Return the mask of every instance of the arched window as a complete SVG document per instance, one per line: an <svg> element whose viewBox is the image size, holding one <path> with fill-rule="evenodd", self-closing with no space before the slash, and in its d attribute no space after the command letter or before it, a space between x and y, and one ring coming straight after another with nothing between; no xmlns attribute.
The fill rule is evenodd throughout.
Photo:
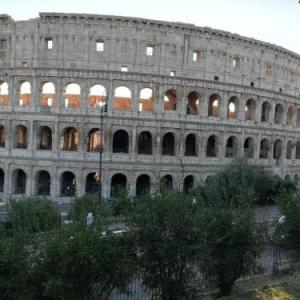
<svg viewBox="0 0 300 300"><path fill-rule="evenodd" d="M286 159L292 159L292 155L293 143L292 141L288 141L287 143L286 154Z"/></svg>
<svg viewBox="0 0 300 300"><path fill-rule="evenodd" d="M297 141L296 146L296 153L295 157L296 159L300 159L300 141Z"/></svg>
<svg viewBox="0 0 300 300"><path fill-rule="evenodd" d="M115 174L111 179L111 191L110 193L112 198L118 197L126 188L127 183L127 179L125 175L118 173L120 174Z"/></svg>
<svg viewBox="0 0 300 300"><path fill-rule="evenodd" d="M227 110L227 118L230 119L236 119L237 115L237 105L238 101L236 97L231 97L229 100Z"/></svg>
<svg viewBox="0 0 300 300"><path fill-rule="evenodd" d="M26 149L28 144L27 128L26 127L22 125L17 125L15 131L15 136L14 147L17 148L22 149Z"/></svg>
<svg viewBox="0 0 300 300"><path fill-rule="evenodd" d="M149 112L153 111L154 101L154 96L153 89L149 88L145 88L140 91L139 107L139 111L142 112Z"/></svg>
<svg viewBox="0 0 300 300"><path fill-rule="evenodd" d="M107 95L107 92L105 87L99 84L96 84L90 88L90 92L88 102L88 107L92 108L101 107L105 104Z"/></svg>
<svg viewBox="0 0 300 300"><path fill-rule="evenodd" d="M31 101L31 86L30 82L26 81L24 82L22 82L20 86L20 94L19 105L22 106L29 106Z"/></svg>
<svg viewBox="0 0 300 300"><path fill-rule="evenodd" d="M299 129L300 127L300 109L297 109L297 120L296 125Z"/></svg>
<svg viewBox="0 0 300 300"><path fill-rule="evenodd" d="M185 140L185 156L196 156L196 138L194 134L188 134Z"/></svg>
<svg viewBox="0 0 300 300"><path fill-rule="evenodd" d="M5 129L3 125L0 125L0 148L4 148L5 146L6 134Z"/></svg>
<svg viewBox="0 0 300 300"><path fill-rule="evenodd" d="M216 157L217 155L217 137L214 135L213 135L209 137L207 141L206 152L206 156L209 157Z"/></svg>
<svg viewBox="0 0 300 300"><path fill-rule="evenodd" d="M77 151L78 149L78 134L77 130L73 127L68 127L63 130L63 133L60 138L60 150L65 151Z"/></svg>
<svg viewBox="0 0 300 300"><path fill-rule="evenodd" d="M87 152L99 152L102 146L101 139L102 139L101 134L101 133L100 129L96 128L94 128L90 130L87 137Z"/></svg>
<svg viewBox="0 0 300 300"><path fill-rule="evenodd" d="M282 124L283 118L283 114L284 110L282 105L281 104L277 104L275 107L275 111L274 122L276 124Z"/></svg>
<svg viewBox="0 0 300 300"><path fill-rule="evenodd" d="M66 197L74 196L76 192L76 179L75 175L71 172L69 171L65 171L67 172L62 173L61 178L61 196Z"/></svg>
<svg viewBox="0 0 300 300"><path fill-rule="evenodd" d="M128 133L124 130L118 130L114 133L113 138L113 153L128 153L129 151L129 137Z"/></svg>
<svg viewBox="0 0 300 300"><path fill-rule="evenodd" d="M198 92L194 91L190 93L189 93L188 97L187 108L187 114L192 114L197 115L199 111L200 98L200 94Z"/></svg>
<svg viewBox="0 0 300 300"><path fill-rule="evenodd" d="M209 100L208 111L208 116L217 117L219 117L220 109L220 101L221 99L219 95L215 94L211 96L210 96Z"/></svg>
<svg viewBox="0 0 300 300"><path fill-rule="evenodd" d="M292 126L294 122L294 111L292 106L291 105L288 109L287 114L287 125Z"/></svg>
<svg viewBox="0 0 300 300"><path fill-rule="evenodd" d="M254 100L252 99L248 99L250 100L247 100L245 107L245 119L246 121L250 120L254 121L255 119L256 108L256 104Z"/></svg>
<svg viewBox="0 0 300 300"><path fill-rule="evenodd" d="M166 92L164 96L164 111L176 111L177 107L177 100L178 102L177 95L177 91L173 89L171 89Z"/></svg>
<svg viewBox="0 0 300 300"><path fill-rule="evenodd" d="M65 89L64 96L65 99L64 104L65 107L74 108L78 108L80 107L80 103L81 89L79 85L75 83L69 83L66 87Z"/></svg>
<svg viewBox="0 0 300 300"><path fill-rule="evenodd" d="M25 194L26 192L26 174L23 170L19 169L15 170L14 169L13 176L13 180L14 194Z"/></svg>
<svg viewBox="0 0 300 300"><path fill-rule="evenodd" d="M268 102L264 102L262 105L261 116L261 122L270 122L270 118L271 106Z"/></svg>
<svg viewBox="0 0 300 300"><path fill-rule="evenodd" d="M147 131L144 131L140 133L138 137L138 154L152 154L152 137L151 133Z"/></svg>
<svg viewBox="0 0 300 300"><path fill-rule="evenodd" d="M299 176L296 174L294 177L294 183L296 187L299 185Z"/></svg>
<svg viewBox="0 0 300 300"><path fill-rule="evenodd" d="M95 194L99 192L100 190L100 178L99 173L93 172L94 173L89 173L86 178L86 187L85 189L86 193L93 194Z"/></svg>
<svg viewBox="0 0 300 300"><path fill-rule="evenodd" d="M0 82L0 105L8 105L9 101L9 96L8 83L6 82Z"/></svg>
<svg viewBox="0 0 300 300"><path fill-rule="evenodd" d="M278 140L275 141L273 151L273 158L277 160L281 158L282 154L282 141L278 139Z"/></svg>
<svg viewBox="0 0 300 300"><path fill-rule="evenodd" d="M55 85L51 82L47 82L42 85L41 101L41 106L44 107L50 107L54 105L56 96L55 87Z"/></svg>
<svg viewBox="0 0 300 300"><path fill-rule="evenodd" d="M46 171L39 171L37 175L37 195L50 195L50 183L51 185L50 174Z"/></svg>
<svg viewBox="0 0 300 300"><path fill-rule="evenodd" d="M183 189L184 193L189 193L189 191L193 188L194 184L194 177L191 175L187 176L186 176L183 183Z"/></svg>
<svg viewBox="0 0 300 300"><path fill-rule="evenodd" d="M226 144L226 149L225 156L228 157L236 157L237 151L237 138L234 136L232 136L228 138Z"/></svg>
<svg viewBox="0 0 300 300"><path fill-rule="evenodd" d="M169 132L170 133L166 133L163 137L162 146L162 155L167 155L174 156L175 154L175 139L173 133Z"/></svg>
<svg viewBox="0 0 300 300"><path fill-rule="evenodd" d="M266 139L262 139L260 143L260 147L259 158L263 159L267 159L269 157L270 145L269 141Z"/></svg>
<svg viewBox="0 0 300 300"><path fill-rule="evenodd" d="M38 128L37 133L37 149L42 150L51 150L52 148L52 130L47 126L42 126Z"/></svg>
<svg viewBox="0 0 300 300"><path fill-rule="evenodd" d="M115 110L127 111L131 111L132 95L130 89L124 86L121 86L116 88L114 93L113 108Z"/></svg>
<svg viewBox="0 0 300 300"><path fill-rule="evenodd" d="M141 197L148 193L150 190L150 177L148 175L144 174L138 177L136 183L136 195L137 197Z"/></svg>
<svg viewBox="0 0 300 300"><path fill-rule="evenodd" d="M244 157L247 158L253 158L254 156L254 139L250 137L249 137L245 140L244 145Z"/></svg>
<svg viewBox="0 0 300 300"><path fill-rule="evenodd" d="M165 175L165 176L161 178L160 182L163 187L167 189L171 189L169 190L173 189L173 179L171 175Z"/></svg>

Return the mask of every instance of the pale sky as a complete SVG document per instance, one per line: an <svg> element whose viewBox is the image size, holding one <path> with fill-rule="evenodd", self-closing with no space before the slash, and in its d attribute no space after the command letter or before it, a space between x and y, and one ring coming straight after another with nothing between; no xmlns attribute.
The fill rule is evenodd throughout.
<svg viewBox="0 0 300 300"><path fill-rule="evenodd" d="M34 0L0 0L0 13L9 14L16 20L23 20L38 17L39 12L89 13L96 14L105 14L146 18L169 21L175 21L194 24L200 26L205 26L228 31L279 45L296 52L300 55L300 5L297 0L106 0Z"/></svg>

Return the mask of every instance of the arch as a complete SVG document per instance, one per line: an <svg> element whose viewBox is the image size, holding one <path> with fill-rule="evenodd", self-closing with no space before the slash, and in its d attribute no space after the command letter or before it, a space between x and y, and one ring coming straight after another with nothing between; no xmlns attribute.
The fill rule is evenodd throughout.
<svg viewBox="0 0 300 300"><path fill-rule="evenodd" d="M49 173L47 171L41 170L43 171L39 171L37 175L37 195L44 195L42 196L50 195L51 178Z"/></svg>
<svg viewBox="0 0 300 300"><path fill-rule="evenodd" d="M92 108L101 107L105 104L107 96L107 92L105 87L99 84L95 84L97 85L93 85L90 89L88 101L88 107Z"/></svg>
<svg viewBox="0 0 300 300"><path fill-rule="evenodd" d="M291 176L287 174L284 178L285 181L291 181L290 177Z"/></svg>
<svg viewBox="0 0 300 300"><path fill-rule="evenodd" d="M151 133L147 131L144 131L140 133L138 137L138 154L142 154L151 155L152 153L152 137Z"/></svg>
<svg viewBox="0 0 300 300"><path fill-rule="evenodd" d="M261 116L261 122L270 122L270 118L271 106L269 103L270 102L265 101L262 105Z"/></svg>
<svg viewBox="0 0 300 300"><path fill-rule="evenodd" d="M127 111L131 111L132 101L132 93L130 89L124 86L120 86L116 88L114 93L113 108L115 110Z"/></svg>
<svg viewBox="0 0 300 300"><path fill-rule="evenodd" d="M244 157L247 158L254 158L254 150L255 146L254 139L251 137L249 137L245 139L244 146Z"/></svg>
<svg viewBox="0 0 300 300"><path fill-rule="evenodd" d="M143 88L140 92L139 107L139 111L142 112L149 112L153 111L154 103L154 94L153 89L149 88Z"/></svg>
<svg viewBox="0 0 300 300"><path fill-rule="evenodd" d="M141 197L146 194L150 191L150 179L149 175L145 174L143 174L139 176L136 181L136 195L137 197Z"/></svg>
<svg viewBox="0 0 300 300"><path fill-rule="evenodd" d="M208 112L208 116L217 117L219 117L220 109L220 105L221 97L217 94L212 94L209 99Z"/></svg>
<svg viewBox="0 0 300 300"><path fill-rule="evenodd" d="M126 189L127 183L127 178L124 174L118 173L114 175L113 175L111 179L111 187L110 194L113 198L117 197Z"/></svg>
<svg viewBox="0 0 300 300"><path fill-rule="evenodd" d="M240 57L239 56L235 56L232 60L232 64L233 68L238 68L240 65Z"/></svg>
<svg viewBox="0 0 300 300"><path fill-rule="evenodd" d="M292 155L293 143L292 141L288 141L287 143L286 150L286 159L292 159Z"/></svg>
<svg viewBox="0 0 300 300"><path fill-rule="evenodd" d="M177 107L178 98L177 91L175 89L171 89L167 91L164 96L164 111L176 111Z"/></svg>
<svg viewBox="0 0 300 300"><path fill-rule="evenodd" d="M274 123L277 124L282 124L283 120L283 116L284 110L283 106L281 104L277 104L275 107Z"/></svg>
<svg viewBox="0 0 300 300"><path fill-rule="evenodd" d="M4 172L2 168L0 168L0 192L3 192L4 190L5 176Z"/></svg>
<svg viewBox="0 0 300 300"><path fill-rule="evenodd" d="M160 181L160 184L167 189L171 189L169 190L173 189L173 177L170 175L166 175L162 177Z"/></svg>
<svg viewBox="0 0 300 300"><path fill-rule="evenodd" d="M100 178L99 173L95 172L91 172L93 173L89 173L86 177L86 181L85 192L91 194L95 194L100 191Z"/></svg>
<svg viewBox="0 0 300 300"><path fill-rule="evenodd" d="M297 119L296 124L297 128L300 128L300 109L297 109Z"/></svg>
<svg viewBox="0 0 300 300"><path fill-rule="evenodd" d="M238 105L238 101L237 97L233 96L235 97L231 97L228 102L227 111L227 119L236 119L237 117Z"/></svg>
<svg viewBox="0 0 300 300"><path fill-rule="evenodd" d="M62 134L60 138L60 150L65 151L77 151L78 149L78 147L79 139L77 130L73 127L68 127L64 129Z"/></svg>
<svg viewBox="0 0 300 300"><path fill-rule="evenodd" d="M277 139L274 144L273 151L273 159L276 159L277 160L281 158L282 154L283 147L282 145L282 141L278 139Z"/></svg>
<svg viewBox="0 0 300 300"><path fill-rule="evenodd" d="M288 109L287 114L287 125L291 126L295 124L293 124L294 122L294 110L292 106L291 105Z"/></svg>
<svg viewBox="0 0 300 300"><path fill-rule="evenodd" d="M194 177L191 175L189 175L184 178L183 187L183 192L185 193L189 193L189 192L194 186Z"/></svg>
<svg viewBox="0 0 300 300"><path fill-rule="evenodd" d="M269 156L270 147L270 143L269 140L265 139L262 139L260 143L260 145L259 158L263 159L267 159Z"/></svg>
<svg viewBox="0 0 300 300"><path fill-rule="evenodd" d="M0 105L8 105L9 101L9 90L8 83L6 82L0 82Z"/></svg>
<svg viewBox="0 0 300 300"><path fill-rule="evenodd" d="M47 126L42 126L38 128L37 133L37 149L42 150L51 150L52 148L52 130Z"/></svg>
<svg viewBox="0 0 300 300"><path fill-rule="evenodd" d="M206 156L209 157L216 157L217 155L217 137L216 135L212 135L207 139L206 152Z"/></svg>
<svg viewBox="0 0 300 300"><path fill-rule="evenodd" d="M245 119L246 121L250 120L254 121L255 120L256 110L256 104L255 100L251 99L248 99L245 106Z"/></svg>
<svg viewBox="0 0 300 300"><path fill-rule="evenodd" d="M163 136L162 145L162 155L167 155L174 156L175 154L175 141L174 134L170 132L168 132Z"/></svg>
<svg viewBox="0 0 300 300"><path fill-rule="evenodd" d="M237 144L238 142L236 137L234 136L232 136L227 139L226 146L225 157L236 157L237 153Z"/></svg>
<svg viewBox="0 0 300 300"><path fill-rule="evenodd" d="M87 152L100 152L100 149L102 149L102 137L101 132L99 128L94 128L90 130L87 137L87 143L86 148Z"/></svg>
<svg viewBox="0 0 300 300"><path fill-rule="evenodd" d="M185 156L196 156L196 138L194 134L188 134L185 140Z"/></svg>
<svg viewBox="0 0 300 300"><path fill-rule="evenodd" d="M199 93L195 91L193 91L188 94L187 104L187 108L186 113L189 114L197 115L199 113L199 109L200 99L201 97Z"/></svg>
<svg viewBox="0 0 300 300"><path fill-rule="evenodd" d="M23 149L27 149L28 143L28 138L27 129L26 127L22 125L18 125L17 127L16 125L15 131L14 148Z"/></svg>
<svg viewBox="0 0 300 300"><path fill-rule="evenodd" d="M79 84L74 83L70 83L65 86L64 96L65 100L64 101L64 105L65 107L74 108L79 108L80 106L81 88Z"/></svg>
<svg viewBox="0 0 300 300"><path fill-rule="evenodd" d="M3 125L0 125L0 148L4 148L5 147L6 135L6 131Z"/></svg>
<svg viewBox="0 0 300 300"><path fill-rule="evenodd" d="M31 102L31 85L29 81L25 81L21 83L20 88L20 92L19 105L22 106L29 106Z"/></svg>
<svg viewBox="0 0 300 300"><path fill-rule="evenodd" d="M53 82L45 82L42 87L41 100L41 106L44 107L49 107L53 106L56 99L56 97L55 86Z"/></svg>
<svg viewBox="0 0 300 300"><path fill-rule="evenodd" d="M21 169L17 169L13 171L13 181L12 179L14 190L14 194L25 194L26 192L26 177L27 177L25 172Z"/></svg>
<svg viewBox="0 0 300 300"><path fill-rule="evenodd" d="M294 179L294 183L296 187L299 185L299 178L298 174L295 174Z"/></svg>
<svg viewBox="0 0 300 300"><path fill-rule="evenodd" d="M118 130L114 133L113 138L113 153L129 153L129 136L126 130Z"/></svg>
<svg viewBox="0 0 300 300"><path fill-rule="evenodd" d="M74 196L76 192L76 179L75 174L69 171L66 171L62 173L61 178L61 196L65 197Z"/></svg>
<svg viewBox="0 0 300 300"><path fill-rule="evenodd" d="M296 159L300 159L300 141L297 141L296 144L296 152L295 157Z"/></svg>

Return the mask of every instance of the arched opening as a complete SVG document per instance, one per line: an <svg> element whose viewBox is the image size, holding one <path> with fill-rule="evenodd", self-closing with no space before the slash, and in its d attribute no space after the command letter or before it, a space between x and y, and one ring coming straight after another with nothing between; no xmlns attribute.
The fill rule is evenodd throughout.
<svg viewBox="0 0 300 300"><path fill-rule="evenodd" d="M240 65L240 57L239 56L235 56L232 60L232 64L233 68L238 68Z"/></svg>
<svg viewBox="0 0 300 300"><path fill-rule="evenodd" d="M297 109L297 119L296 124L297 128L300 128L300 109Z"/></svg>
<svg viewBox="0 0 300 300"><path fill-rule="evenodd" d="M136 195L137 197L141 197L148 193L150 190L150 177L148 175L144 174L138 177L136 183Z"/></svg>
<svg viewBox="0 0 300 300"><path fill-rule="evenodd" d="M283 120L283 114L284 110L282 105L281 104L277 104L275 107L275 111L274 122L276 124L282 124Z"/></svg>
<svg viewBox="0 0 300 300"><path fill-rule="evenodd" d="M164 188L169 189L171 189L169 190L173 189L173 179L171 175L165 175L165 176L161 178L160 183Z"/></svg>
<svg viewBox="0 0 300 300"><path fill-rule="evenodd" d="M22 82L20 86L20 94L19 105L22 106L29 106L31 101L31 86L30 82L26 81L24 82Z"/></svg>
<svg viewBox="0 0 300 300"><path fill-rule="evenodd" d="M89 173L86 178L86 183L85 192L91 194L95 194L100 191L100 178L99 173L93 172L91 173Z"/></svg>
<svg viewBox="0 0 300 300"><path fill-rule="evenodd" d="M187 114L192 114L197 115L199 111L200 98L200 94L198 92L194 91L190 93L189 93L188 97L187 108Z"/></svg>
<svg viewBox="0 0 300 300"><path fill-rule="evenodd" d="M113 153L128 153L129 151L129 137L128 133L124 130L118 130L114 133L113 138Z"/></svg>
<svg viewBox="0 0 300 300"><path fill-rule="evenodd" d="M119 196L120 194L121 193L126 190L127 180L126 176L120 173L119 174L115 174L111 179L111 193L110 191L111 197L115 198Z"/></svg>
<svg viewBox="0 0 300 300"><path fill-rule="evenodd" d="M286 159L292 159L292 155L293 143L292 141L288 141L287 143L286 154Z"/></svg>
<svg viewBox="0 0 300 300"><path fill-rule="evenodd" d="M127 111L131 111L132 94L129 88L128 88L124 86L121 86L116 88L114 93L113 108L115 110Z"/></svg>
<svg viewBox="0 0 300 300"><path fill-rule="evenodd" d="M255 100L251 99L250 99L248 100L247 101L245 107L245 119L246 121L250 120L254 121L255 120L256 106Z"/></svg>
<svg viewBox="0 0 300 300"><path fill-rule="evenodd" d="M288 109L287 114L287 125L291 126L295 124L293 124L294 122L294 111L292 106L291 105Z"/></svg>
<svg viewBox="0 0 300 300"><path fill-rule="evenodd" d="M236 119L237 115L237 105L238 101L236 97L231 97L229 100L227 110L227 119Z"/></svg>
<svg viewBox="0 0 300 300"><path fill-rule="evenodd" d="M299 185L299 176L296 174L294 177L294 183L296 187Z"/></svg>
<svg viewBox="0 0 300 300"><path fill-rule="evenodd" d="M87 137L87 152L99 152L102 146L102 141L101 143L102 136L101 138L101 133L100 129L96 128L94 128L90 130Z"/></svg>
<svg viewBox="0 0 300 300"><path fill-rule="evenodd" d="M211 96L210 96L209 100L208 111L208 116L217 117L219 117L220 109L220 101L221 99L219 95L215 94Z"/></svg>
<svg viewBox="0 0 300 300"><path fill-rule="evenodd" d="M26 127L22 125L17 125L15 131L15 139L14 148L22 149L26 149L28 145L28 140L27 129Z"/></svg>
<svg viewBox="0 0 300 300"><path fill-rule="evenodd" d="M6 134L4 126L0 125L0 148L4 148L5 146Z"/></svg>
<svg viewBox="0 0 300 300"><path fill-rule="evenodd" d="M140 91L139 107L139 111L142 112L149 112L153 111L154 101L154 96L153 89L149 88L145 88Z"/></svg>
<svg viewBox="0 0 300 300"><path fill-rule="evenodd" d="M262 139L260 143L260 147L259 158L263 159L267 159L269 157L270 145L269 141L266 139Z"/></svg>
<svg viewBox="0 0 300 300"><path fill-rule="evenodd" d="M138 137L138 154L144 154L148 155L152 154L152 137L151 133L147 131L144 131L140 133Z"/></svg>
<svg viewBox="0 0 300 300"><path fill-rule="evenodd" d="M46 171L40 171L39 173L38 171L37 182L37 195L50 195L50 183L51 185L50 174Z"/></svg>
<svg viewBox="0 0 300 300"><path fill-rule="evenodd" d="M52 148L52 130L47 126L43 126L39 128L37 132L37 149L42 150L51 150Z"/></svg>
<svg viewBox="0 0 300 300"><path fill-rule="evenodd" d="M295 157L296 159L300 159L300 141L297 141L296 146L296 152Z"/></svg>
<svg viewBox="0 0 300 300"><path fill-rule="evenodd" d="M273 153L273 159L276 159L277 160L281 158L282 154L282 141L280 140L276 140L274 144Z"/></svg>
<svg viewBox="0 0 300 300"><path fill-rule="evenodd" d="M74 108L78 108L80 107L80 103L81 89L79 85L75 83L70 83L65 87L64 98L65 98L64 105L65 107Z"/></svg>
<svg viewBox="0 0 300 300"><path fill-rule="evenodd" d="M14 194L25 194L26 192L26 174L23 170L19 169L18 169L14 171L13 174L14 177L12 182L15 184L13 184L14 190Z"/></svg>
<svg viewBox="0 0 300 300"><path fill-rule="evenodd" d="M286 181L291 181L290 176L291 175L286 175L284 179Z"/></svg>
<svg viewBox="0 0 300 300"><path fill-rule="evenodd" d="M69 171L65 171L61 176L61 196L65 197L74 196L76 192L76 179L75 175L71 172Z"/></svg>
<svg viewBox="0 0 300 300"><path fill-rule="evenodd" d="M8 105L9 101L9 96L8 83L6 82L0 82L0 105Z"/></svg>
<svg viewBox="0 0 300 300"><path fill-rule="evenodd" d="M216 157L217 155L217 137L214 135L213 135L209 137L207 141L206 152L206 156L209 157Z"/></svg>
<svg viewBox="0 0 300 300"><path fill-rule="evenodd" d="M185 156L196 156L196 138L194 134L188 134L185 140Z"/></svg>
<svg viewBox="0 0 300 300"><path fill-rule="evenodd" d="M176 111L177 107L177 91L173 89L171 89L166 92L164 96L164 111Z"/></svg>
<svg viewBox="0 0 300 300"><path fill-rule="evenodd" d="M41 106L44 107L50 107L54 105L55 103L56 98L55 85L51 82L47 82L42 85L41 101Z"/></svg>
<svg viewBox="0 0 300 300"><path fill-rule="evenodd" d="M90 92L88 100L88 107L91 108L101 107L105 104L107 95L107 91L106 91L105 87L99 84L96 84L90 88Z"/></svg>
<svg viewBox="0 0 300 300"><path fill-rule="evenodd" d="M60 139L60 150L65 151L77 151L78 149L78 134L77 130L73 127L68 127L64 129Z"/></svg>
<svg viewBox="0 0 300 300"><path fill-rule="evenodd" d="M254 139L250 137L246 138L246 139L244 143L244 157L247 158L253 158L254 156Z"/></svg>
<svg viewBox="0 0 300 300"><path fill-rule="evenodd" d="M166 133L163 137L162 146L162 155L167 155L174 156L175 154L175 139L173 133L169 132L170 133Z"/></svg>
<svg viewBox="0 0 300 300"><path fill-rule="evenodd" d="M234 136L232 136L228 138L226 144L226 149L225 156L228 157L236 157L237 153L237 138Z"/></svg>
<svg viewBox="0 0 300 300"><path fill-rule="evenodd" d="M183 192L185 193L189 193L189 191L193 188L194 184L194 177L191 175L187 176L186 176L183 183Z"/></svg>
<svg viewBox="0 0 300 300"><path fill-rule="evenodd" d="M261 122L270 122L270 118L271 106L268 102L264 102L262 105L261 116Z"/></svg>
<svg viewBox="0 0 300 300"><path fill-rule="evenodd" d="M5 179L4 172L2 168L0 168L0 192L3 192L4 190L4 185L5 181L4 181Z"/></svg>

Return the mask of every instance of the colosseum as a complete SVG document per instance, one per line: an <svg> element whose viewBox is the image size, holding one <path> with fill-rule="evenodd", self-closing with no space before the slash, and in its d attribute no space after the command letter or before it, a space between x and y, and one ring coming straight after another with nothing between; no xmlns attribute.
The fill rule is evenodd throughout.
<svg viewBox="0 0 300 300"><path fill-rule="evenodd" d="M104 198L113 197L120 188L126 186L132 196L141 194L153 183L163 180L169 185L185 190L202 181L236 158L245 157L249 162L262 166L283 178L289 178L297 184L300 172L300 56L286 49L264 42L223 31L181 23L175 23L126 17L95 15L55 13L40 13L38 18L15 22L9 15L0 15L0 199L6 200L35 195L43 195L61 203L68 202L75 194L98 193L100 189Z"/></svg>

